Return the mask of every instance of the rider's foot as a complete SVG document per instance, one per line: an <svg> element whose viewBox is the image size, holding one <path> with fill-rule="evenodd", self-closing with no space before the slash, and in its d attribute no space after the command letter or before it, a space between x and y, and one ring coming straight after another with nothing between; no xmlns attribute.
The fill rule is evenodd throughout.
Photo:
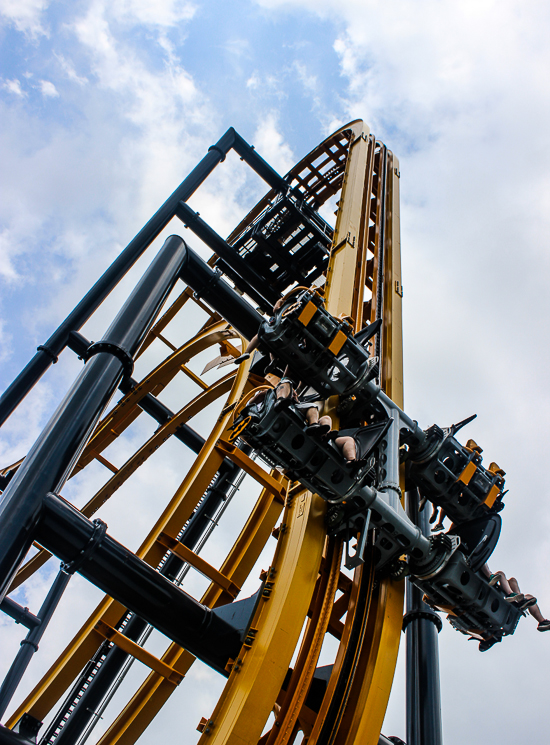
<svg viewBox="0 0 550 745"><path fill-rule="evenodd" d="M528 598L526 596L523 601L514 603L518 606L519 610L525 610L530 607L531 607L537 603L537 598L536 598L532 596Z"/></svg>
<svg viewBox="0 0 550 745"><path fill-rule="evenodd" d="M330 425L325 424L321 424L319 422L306 426L306 432L311 435L316 437L320 437L329 433L331 428L330 429Z"/></svg>
<svg viewBox="0 0 550 745"><path fill-rule="evenodd" d="M497 573L495 574L491 574L489 580L489 584L490 586L494 586L499 583L500 579L500 575L501 574Z"/></svg>
<svg viewBox="0 0 550 745"><path fill-rule="evenodd" d="M505 597L504 599L506 602L513 603L521 603L524 599L524 594L522 593L516 593L512 592L512 593Z"/></svg>
<svg viewBox="0 0 550 745"><path fill-rule="evenodd" d="M538 623L537 630L542 632L550 630L550 620L546 619L545 619Z"/></svg>
<svg viewBox="0 0 550 745"><path fill-rule="evenodd" d="M233 362L238 365L247 360L250 358L250 353L245 352L243 354L236 358L234 358Z"/></svg>

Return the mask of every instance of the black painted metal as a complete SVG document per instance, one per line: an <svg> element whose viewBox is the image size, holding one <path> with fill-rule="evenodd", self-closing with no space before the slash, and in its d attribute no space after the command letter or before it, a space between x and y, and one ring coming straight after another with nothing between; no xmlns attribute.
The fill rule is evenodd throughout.
<svg viewBox="0 0 550 745"><path fill-rule="evenodd" d="M228 130L213 149L206 155L133 239L46 342L0 398L0 426L5 421L54 361L67 344L69 332L80 329L173 217L178 203L189 198L223 158L220 153L228 151L233 140L232 130Z"/></svg>
<svg viewBox="0 0 550 745"><path fill-rule="evenodd" d="M249 341L256 334L263 319L257 311L222 279L221 272L212 270L192 249L186 246L186 257L181 273L181 278L194 290L196 295L201 298L216 311Z"/></svg>
<svg viewBox="0 0 550 745"><path fill-rule="evenodd" d="M17 569L33 541L45 494L50 491L60 491L90 436L96 423L123 377L124 365L118 358L107 352L102 352L93 357L86 365L32 448L14 477L0 498L0 522L3 528L0 543L0 599L4 596ZM185 245L181 238L173 236L168 238L106 334L104 340L118 345L133 356L162 306L177 279L186 254Z"/></svg>
<svg viewBox="0 0 550 745"><path fill-rule="evenodd" d="M437 614L422 601L422 591L407 580L406 649L406 691L407 745L442 745L442 735L438 640L438 631L441 627L441 620ZM429 516L427 510L418 513L418 494L416 490L407 492L407 505L409 517L426 535L430 534Z"/></svg>
<svg viewBox="0 0 550 745"><path fill-rule="evenodd" d="M240 635L234 628L175 585L121 544L106 534L78 569L79 573L99 588L142 618L159 631L223 674L229 657L235 657L241 646ZM44 499L42 515L38 528L37 539L45 548L65 562L70 562L77 558L90 542L94 532L94 524L83 516L81 512L57 495L49 493Z"/></svg>
<svg viewBox="0 0 550 745"><path fill-rule="evenodd" d="M76 682L60 709L40 740L41 745L52 743L71 745L79 740L85 731L98 721L96 713L104 699L122 671L129 655L116 646L109 647L109 643L105 642L99 649ZM235 478L240 470L237 466L229 461L224 461L220 470L180 537L180 543L193 550L197 545L220 505L226 498ZM120 619L117 627L125 636L137 642L148 627L148 623L134 613ZM184 563L177 555L171 554L159 570L161 574L171 580L175 580Z"/></svg>
<svg viewBox="0 0 550 745"><path fill-rule="evenodd" d="M254 147L250 146L232 127L227 133L231 132L233 136L233 141L231 146L254 171L275 190L284 194L289 190L289 184L255 151Z"/></svg>
<svg viewBox="0 0 550 745"><path fill-rule="evenodd" d="M21 643L21 647L12 664L0 688L0 717L3 716L10 701L33 655L38 649L38 645L69 581L70 575L64 571L60 570L49 591L39 611L39 623L30 630L27 636Z"/></svg>
<svg viewBox="0 0 550 745"><path fill-rule="evenodd" d="M173 217L180 201L185 201L191 196L218 164L224 160L228 151L233 148L251 168L273 188L284 193L288 190L288 184L233 128L229 128L216 144L210 147L206 155L139 232L45 343L39 346L37 352L24 369L0 397L0 426L2 425L50 366L56 362L58 356L68 344L69 334L80 329Z"/></svg>
<svg viewBox="0 0 550 745"><path fill-rule="evenodd" d="M134 354L183 266L182 278L246 338L252 338L263 319L193 252L187 252L181 239L171 236L103 339L92 346L78 331L179 209L185 215L188 209L184 203L232 147L277 193L288 194L289 185L231 127L111 265L45 344L38 347L37 354L0 398L0 425L4 422L67 345L88 363L1 497L0 514L4 529L0 545L0 598L4 594L31 541L38 536L43 545L133 611L124 617L124 633L137 641L148 622L223 673L227 657L236 654L241 643L238 631L160 576L174 579L184 563L173 554L164 560L158 573L107 536L102 521L91 522L53 493L62 488L102 412L117 386L126 393L136 383L130 377ZM37 618L6 598L3 605L31 628L27 640L15 661L1 691L11 694L36 647L70 574L61 571ZM190 548L196 544L226 496L239 469L226 460L179 540ZM242 280L236 286L256 300L267 313L280 295L270 287L266 292L265 284L237 253L209 228L210 239L225 244L216 251ZM172 418L173 413L149 393L138 404L161 424ZM174 435L198 453L205 441L185 423ZM124 652L110 671L116 675L127 656ZM77 729L64 728L66 743L72 742ZM16 733L8 733L8 741L20 741Z"/></svg>
<svg viewBox="0 0 550 745"><path fill-rule="evenodd" d="M14 601L7 597L6 596L0 604L0 610L7 614L18 623L19 623L30 629L40 624L40 618L31 613L27 607L23 607Z"/></svg>
<svg viewBox="0 0 550 745"><path fill-rule="evenodd" d="M35 742L35 740L31 739L12 730L7 728L0 724L0 745L29 745Z"/></svg>
<svg viewBox="0 0 550 745"><path fill-rule="evenodd" d="M281 294L295 284L308 287L320 276L327 267L333 233L329 225L310 207L294 194L273 200L233 239L232 248L256 274L262 277L264 285ZM231 267L222 259L217 259L216 264L222 271L235 279Z"/></svg>
<svg viewBox="0 0 550 745"><path fill-rule="evenodd" d="M177 216L207 245L233 270L232 277L239 289L254 299L265 312L271 313L274 305L280 297L279 293L266 284L264 279L253 270L244 258L217 233L193 210L185 202L180 202L177 209Z"/></svg>
<svg viewBox="0 0 550 745"><path fill-rule="evenodd" d="M173 418L174 413L149 392L138 401L138 406L156 420L161 426ZM183 423L174 434L174 436L188 446L194 452L198 454L204 444L204 439L194 430L188 425ZM69 336L68 347L76 353L81 358L85 359L87 355L87 351L92 343L81 334L73 331ZM137 381L128 376L124 376L119 385L119 389L122 393L127 394L137 385Z"/></svg>

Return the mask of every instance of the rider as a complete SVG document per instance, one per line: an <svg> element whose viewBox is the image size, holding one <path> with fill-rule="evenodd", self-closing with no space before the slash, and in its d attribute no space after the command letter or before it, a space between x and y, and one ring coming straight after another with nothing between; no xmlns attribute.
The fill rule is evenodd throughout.
<svg viewBox="0 0 550 745"><path fill-rule="evenodd" d="M550 630L550 621L544 617L537 603L537 599L532 595L522 593L519 587L517 580L513 577L507 578L504 572L500 570L494 573L491 572L487 564L485 564L480 571L488 578L490 586L494 586L499 585L505 595L505 601L512 603L520 610L528 610L538 623L537 630L541 632Z"/></svg>

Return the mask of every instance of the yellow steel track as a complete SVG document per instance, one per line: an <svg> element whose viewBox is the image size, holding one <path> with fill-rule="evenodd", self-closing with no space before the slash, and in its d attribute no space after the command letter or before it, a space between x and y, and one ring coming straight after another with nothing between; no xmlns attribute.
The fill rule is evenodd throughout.
<svg viewBox="0 0 550 745"><path fill-rule="evenodd" d="M341 570L342 542L327 539L323 521L326 503L276 471L271 473L230 444L228 431L237 404L247 392L265 382L248 374L248 363L223 374L214 384L206 384L190 366L196 356L210 348L214 357L219 347L237 357L246 342L186 288L151 331L140 353L156 339L166 343L170 354L115 406L98 427L75 469L75 474L95 460L101 462L112 474L81 511L91 517L183 423L191 422L208 404L218 401L219 416L198 457L136 553L155 567L171 549L212 581L200 602L214 608L235 599L271 535L277 539L263 594L252 623L253 634L232 663L227 683L213 712L202 725L201 744L280 745L293 743L300 733L308 745L375 745L378 741L393 679L402 621L403 583L386 580L375 586L372 568L368 561L350 576ZM291 170L292 182L309 202L320 205L339 195L337 221L324 291L327 308L335 317L347 317L357 331L380 315L384 320L380 350L382 387L399 406L403 406L399 216L399 165L396 157L372 136L361 121L355 121L334 133ZM107 596L8 722L11 728L25 711L40 720L46 719L106 637L148 665L152 671L99 741L103 745L135 743L178 686L181 694L193 656L171 643L159 659L120 637L113 628L125 610ZM174 540L193 512L225 457L235 462L258 483L258 496L225 560L216 568ZM112 466L102 452L140 416L139 400L148 393L159 394L178 374L188 377L201 391L163 425L120 467ZM339 642L328 686L318 712L305 703L327 633ZM205 324L182 342L166 339L166 326L197 303L209 316ZM42 548L20 569L12 587L21 584L50 557ZM267 194L228 238L230 244L261 214L275 194ZM264 731L271 711L276 715L273 727ZM326 406L333 413L333 401Z"/></svg>

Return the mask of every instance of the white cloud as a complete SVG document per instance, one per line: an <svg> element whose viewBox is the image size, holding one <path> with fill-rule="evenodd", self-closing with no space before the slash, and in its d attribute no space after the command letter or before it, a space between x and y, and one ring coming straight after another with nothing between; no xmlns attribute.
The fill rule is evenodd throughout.
<svg viewBox="0 0 550 745"><path fill-rule="evenodd" d="M275 112L270 112L258 125L254 137L254 144L258 151L279 173L284 174L291 168L295 161L292 150L280 131Z"/></svg>
<svg viewBox="0 0 550 745"><path fill-rule="evenodd" d="M40 91L44 97L54 98L59 96L59 93L56 88L54 84L50 81L44 80L40 81Z"/></svg>
<svg viewBox="0 0 550 745"><path fill-rule="evenodd" d="M42 15L49 5L49 0L0 0L0 13L20 31L24 32L33 37L43 35L47 35L47 31L42 24Z"/></svg>
<svg viewBox="0 0 550 745"><path fill-rule="evenodd" d="M435 421L443 426L477 411L479 416L463 436L475 438L485 449L486 459L504 465L510 490L503 516L503 534L490 564L512 573L539 598L543 612L550 613L550 589L541 564L549 551L550 511L545 497L546 421L550 415L547 375L550 343L550 244L549 193L550 155L547 133L550 116L549 47L549 8L543 2L461 2L333 0L260 0L259 5L278 13L308 11L338 24L335 48L341 60L341 96L348 119L362 118L400 159L401 219L404 296L405 392L406 409L425 426ZM444 738L449 745L472 740L512 742L521 740L527 710L531 737L546 739L547 715L540 688L550 656L547 645L530 618L521 622L515 636L484 655L449 628L441 636ZM403 714L395 711L385 733L403 735ZM519 666L523 671L521 691L507 674ZM498 680L494 698L488 699L488 682ZM486 715L492 709L507 713L495 718Z"/></svg>
<svg viewBox="0 0 550 745"><path fill-rule="evenodd" d="M164 27L171 27L183 21L190 21L196 12L196 4L179 0L161 0L153 4L148 0L115 0L110 4L110 11L116 19L136 24Z"/></svg>
<svg viewBox="0 0 550 745"><path fill-rule="evenodd" d="M18 275L13 263L13 257L15 253L15 247L13 244L13 239L9 230L3 230L0 234L0 275L4 277L5 280L15 280L18 276Z"/></svg>
<svg viewBox="0 0 550 745"><path fill-rule="evenodd" d="M58 61L62 69L70 80L80 85L85 85L88 81L87 77L79 76L77 73L72 62L66 58L61 54L56 53L54 55Z"/></svg>
<svg viewBox="0 0 550 745"><path fill-rule="evenodd" d="M251 89L257 89L261 84L261 80L257 73L255 73L251 76L250 76L246 82L246 86Z"/></svg>
<svg viewBox="0 0 550 745"><path fill-rule="evenodd" d="M4 88L15 95L20 97L24 97L26 95L21 88L20 80L16 79L8 80L3 84Z"/></svg>
<svg viewBox="0 0 550 745"><path fill-rule="evenodd" d="M310 73L304 63L294 61L293 67L297 75L298 80L301 82L305 89L312 93L316 92L318 88L318 81L317 76Z"/></svg>
<svg viewBox="0 0 550 745"><path fill-rule="evenodd" d="M550 608L550 597L545 569L550 554L548 513L544 505L545 423L550 411L547 387L550 266L548 244L549 156L546 133L548 117L548 9L537 0L533 3L403 1L263 0L260 4L279 13L287 9L307 28L307 11L331 20L338 36L335 46L341 62L339 86L329 91L317 68L290 59L284 70L261 66L253 58L254 46L228 39L223 50L245 70L241 89L227 73L227 85L235 102L248 90L258 101L249 116L257 151L283 174L296 161L296 131L312 147L310 133L301 131L304 112L294 102L292 128L277 107L303 88L322 122L325 89L342 104L322 128L330 132L346 120L360 115L400 158L405 299L406 408L426 426L434 421L444 425L477 411L481 417L467 430L506 471L511 488L495 562L538 594L544 611ZM0 269L9 291L27 282L31 298L5 322L21 322L33 340L30 352L58 322L217 138L220 112L175 53L179 51L169 33L177 24L180 34L195 9L189 3L107 2L92 0L64 17L69 46L56 39L57 75L50 68L26 73L68 94L63 124L21 110L23 71L3 85L15 101L2 115L2 149L9 178L1 186L0 217L6 226L0 241ZM483 656L450 628L442 634L442 671L447 745L479 739L508 741L521 741L528 720L530 737L544 741L547 727L539 693L545 690L544 666L549 662L545 640L527 619L514 637ZM227 234L245 208L265 187L247 178L244 165L231 155L192 203L220 233ZM37 389L4 433L3 459L13 461L31 444L60 393L58 363L48 384ZM37 37L47 28L44 2L4 2L0 6L17 28ZM97 340L148 257L84 330ZM142 533L158 504L146 501L156 476L153 464L143 475ZM0 347L6 356L27 354L15 334ZM93 474L74 487L75 498L83 499L100 475ZM113 534L131 528L113 502ZM176 483L179 469L161 458L156 464ZM147 43L128 32L136 26L146 27ZM55 296L37 294L55 276ZM523 672L521 698L516 685L518 669ZM57 627L64 629L70 606Z"/></svg>

